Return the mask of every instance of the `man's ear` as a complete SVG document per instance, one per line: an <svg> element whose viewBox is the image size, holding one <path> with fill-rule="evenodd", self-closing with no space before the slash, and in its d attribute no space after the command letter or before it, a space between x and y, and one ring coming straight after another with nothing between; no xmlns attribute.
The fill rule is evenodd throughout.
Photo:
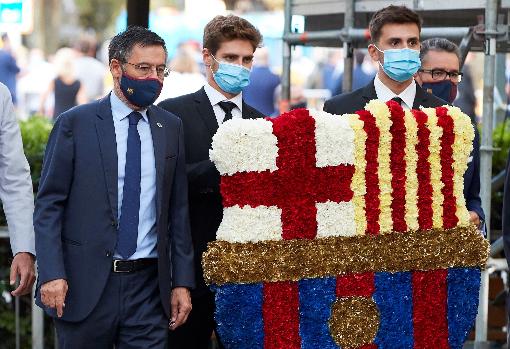
<svg viewBox="0 0 510 349"><path fill-rule="evenodd" d="M203 48L202 52L203 56L203 62L205 66L210 67L212 64L212 57L208 48Z"/></svg>
<svg viewBox="0 0 510 349"><path fill-rule="evenodd" d="M383 60L382 58L383 54L379 52L379 51L375 46L374 44L370 44L368 47L368 53L373 61L381 61L381 64Z"/></svg>
<svg viewBox="0 0 510 349"><path fill-rule="evenodd" d="M120 77L122 74L122 69L121 65L119 61L115 59L113 59L110 61L110 65L109 65L111 73L113 78L120 78Z"/></svg>
<svg viewBox="0 0 510 349"><path fill-rule="evenodd" d="M417 82L421 87L423 83L422 81L420 72L418 72L413 75L416 82Z"/></svg>

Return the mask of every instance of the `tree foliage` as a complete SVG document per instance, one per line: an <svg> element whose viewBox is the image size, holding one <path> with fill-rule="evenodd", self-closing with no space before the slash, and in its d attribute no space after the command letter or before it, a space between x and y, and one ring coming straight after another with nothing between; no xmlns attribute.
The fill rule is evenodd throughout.
<svg viewBox="0 0 510 349"><path fill-rule="evenodd" d="M126 5L126 0L75 0L75 2L79 12L79 17L80 25L86 28L94 29L98 36L102 36L105 29L112 25L119 12Z"/></svg>

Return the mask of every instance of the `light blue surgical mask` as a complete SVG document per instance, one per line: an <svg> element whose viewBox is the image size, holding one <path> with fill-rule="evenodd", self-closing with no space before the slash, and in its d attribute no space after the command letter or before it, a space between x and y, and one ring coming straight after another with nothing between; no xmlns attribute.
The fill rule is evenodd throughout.
<svg viewBox="0 0 510 349"><path fill-rule="evenodd" d="M224 62L220 62L211 54L212 58L220 65L215 73L213 70L213 77L215 81L222 90L229 93L234 94L240 93L242 89L250 84L250 69L243 67L245 66Z"/></svg>
<svg viewBox="0 0 510 349"><path fill-rule="evenodd" d="M407 48L397 49L388 49L383 51L374 45L376 49L384 54L384 64L379 63L387 75L392 79L399 82L405 81L409 79L417 72L421 65L421 62L419 56L420 51Z"/></svg>

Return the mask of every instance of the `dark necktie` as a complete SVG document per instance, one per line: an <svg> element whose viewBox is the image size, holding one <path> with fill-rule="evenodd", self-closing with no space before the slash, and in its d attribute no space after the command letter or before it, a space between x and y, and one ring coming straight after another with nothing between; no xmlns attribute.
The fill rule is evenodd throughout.
<svg viewBox="0 0 510 349"><path fill-rule="evenodd" d="M232 110L236 107L235 103L228 101L223 101L218 103L221 108L225 113L225 118L224 116L223 122L232 119L233 115L232 114Z"/></svg>
<svg viewBox="0 0 510 349"><path fill-rule="evenodd" d="M398 104L402 106L402 104L403 100L399 97L395 97L393 98L392 99L392 100L398 103Z"/></svg>
<svg viewBox="0 0 510 349"><path fill-rule="evenodd" d="M117 252L125 259L129 258L136 250L137 244L139 217L140 201L141 163L141 143L139 134L137 128L137 124L143 116L138 112L133 112L128 115L129 121L125 169L121 214L118 232Z"/></svg>

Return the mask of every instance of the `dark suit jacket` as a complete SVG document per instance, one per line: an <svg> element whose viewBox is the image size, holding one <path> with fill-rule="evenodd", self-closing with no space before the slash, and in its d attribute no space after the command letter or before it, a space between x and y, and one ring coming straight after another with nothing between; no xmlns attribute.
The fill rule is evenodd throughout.
<svg viewBox="0 0 510 349"><path fill-rule="evenodd" d="M63 320L79 321L87 317L99 300L111 271L117 236L117 208L118 167L115 132L109 96L100 100L71 109L58 118L51 133L46 150L34 215L34 223L36 235L36 248L39 274L38 287L45 282L62 278L67 280L69 286ZM156 168L156 221L159 283L162 305L169 315L171 287L194 287L193 255L189 225L187 187L182 123L179 118L155 106L150 106L147 112L153 140ZM45 309L48 314L55 316L55 310ZM43 306L37 291L37 304Z"/></svg>
<svg viewBox="0 0 510 349"><path fill-rule="evenodd" d="M464 178L464 194L468 210L476 212L483 221L485 218L481 205L481 200L479 195L480 187L480 167L479 144L479 133L474 125L475 137L473 143L473 150L471 154L472 159L469 163ZM364 87L349 93L336 96L325 102L324 107L324 111L333 114L342 115L340 114L351 113L363 109L370 100L377 99L377 95L375 89L373 81ZM416 85L416 94L412 109L420 109L420 107L436 107L444 105L448 103L437 97L424 91L419 85Z"/></svg>
<svg viewBox="0 0 510 349"><path fill-rule="evenodd" d="M213 164L209 159L209 152L212 142L212 137L216 133L218 126L213 109L203 87L194 93L166 100L160 103L160 107L177 115L182 119L184 127L186 162L189 190L189 201L191 229L195 253L195 263L197 283L197 289L193 291L196 297L205 293L207 289L203 279L203 273L201 264L202 256L207 247L207 243L215 240L217 230L221 222L223 213L222 199L219 191L220 175ZM242 117L246 119L265 116L243 101L242 112Z"/></svg>

